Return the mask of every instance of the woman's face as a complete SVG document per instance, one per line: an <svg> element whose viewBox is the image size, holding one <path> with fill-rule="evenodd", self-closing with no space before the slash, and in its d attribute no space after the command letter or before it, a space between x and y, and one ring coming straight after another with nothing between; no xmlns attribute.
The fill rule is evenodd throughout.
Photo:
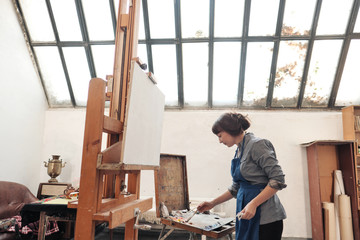
<svg viewBox="0 0 360 240"><path fill-rule="evenodd" d="M217 134L217 135L219 139L219 142L224 144L225 145L229 147L231 147L236 144L237 144L236 141L235 137L234 137L228 133L224 131L222 131Z"/></svg>

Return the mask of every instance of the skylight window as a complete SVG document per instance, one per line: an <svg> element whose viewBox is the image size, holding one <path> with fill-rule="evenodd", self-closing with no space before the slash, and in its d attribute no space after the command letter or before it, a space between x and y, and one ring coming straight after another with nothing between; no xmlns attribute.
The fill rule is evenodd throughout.
<svg viewBox="0 0 360 240"><path fill-rule="evenodd" d="M173 0L140 0L138 57L147 64L147 71L153 72L158 82L158 86L165 95L166 108L204 108L241 108L264 109L338 108L353 104L360 104L358 63L360 48L360 26L359 1L351 0L338 1L256 0ZM113 75L115 34L119 0L94 0L90 1L72 0L15 0L15 4L24 21L20 22L24 27L50 107L86 107L88 84L91 78L97 77L105 79L107 75Z"/></svg>

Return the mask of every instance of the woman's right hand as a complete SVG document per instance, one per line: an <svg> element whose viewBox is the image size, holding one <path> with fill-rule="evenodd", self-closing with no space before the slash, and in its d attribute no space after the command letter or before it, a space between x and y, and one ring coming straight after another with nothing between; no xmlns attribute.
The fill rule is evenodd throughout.
<svg viewBox="0 0 360 240"><path fill-rule="evenodd" d="M205 201L198 205L197 210L200 212L208 211L214 207L214 204L211 202Z"/></svg>

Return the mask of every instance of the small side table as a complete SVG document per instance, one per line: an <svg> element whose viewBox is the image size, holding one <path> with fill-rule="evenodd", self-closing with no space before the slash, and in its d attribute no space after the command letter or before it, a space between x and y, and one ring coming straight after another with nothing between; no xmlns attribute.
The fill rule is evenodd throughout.
<svg viewBox="0 0 360 240"><path fill-rule="evenodd" d="M65 232L63 238L67 239L71 239L71 225L74 225L76 218L76 214L77 210L73 207L68 207L69 203L72 201L78 202L75 200L71 200L63 199L59 202L57 197L47 202L42 203L41 201L25 204L20 213L22 220L22 224L26 225L32 222L39 220L39 225L38 240L45 240L45 235L48 221L58 221L66 223ZM49 204L50 201L55 202Z"/></svg>

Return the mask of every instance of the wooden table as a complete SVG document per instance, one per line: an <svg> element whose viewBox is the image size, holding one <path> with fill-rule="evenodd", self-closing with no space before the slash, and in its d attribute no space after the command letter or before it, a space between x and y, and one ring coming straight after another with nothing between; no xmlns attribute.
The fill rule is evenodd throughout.
<svg viewBox="0 0 360 240"><path fill-rule="evenodd" d="M21 215L23 220L23 224L26 225L31 222L39 221L38 240L45 240L45 235L49 221L55 221L66 222L66 226L65 233L63 237L68 239L72 238L70 237L72 223L74 223L76 219L76 211L77 201L73 199L73 201L65 199L53 199L54 203L51 203L52 200L45 202L41 202L41 201L33 203L25 204L21 211Z"/></svg>
<svg viewBox="0 0 360 240"><path fill-rule="evenodd" d="M196 239L196 234L204 235L204 236L212 238L217 239L227 236L228 236L229 239L232 239L232 234L235 230L235 222L232 222L222 226L219 228L209 231L192 226L188 224L186 224L179 222L173 221L169 219L161 218L161 222L163 225L163 227L159 237L159 239L163 240L167 238L173 230L173 228L177 228L185 230L189 232L190 232L190 239ZM166 227L167 226L173 227L172 228L168 233L164 234L164 231Z"/></svg>

